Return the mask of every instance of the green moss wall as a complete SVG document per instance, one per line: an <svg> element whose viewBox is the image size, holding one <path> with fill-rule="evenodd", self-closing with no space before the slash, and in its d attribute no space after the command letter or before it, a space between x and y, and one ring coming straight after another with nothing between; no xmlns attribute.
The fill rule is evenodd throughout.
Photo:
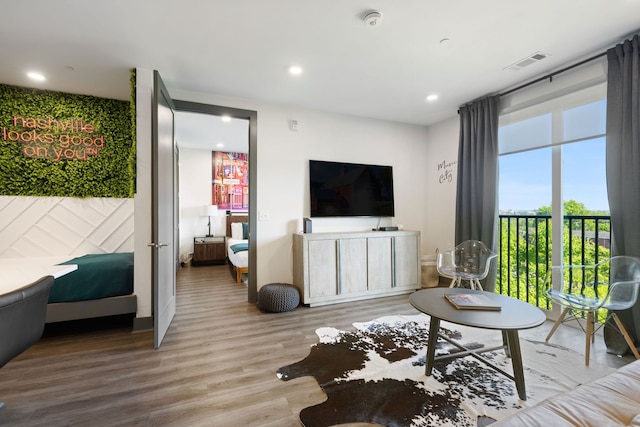
<svg viewBox="0 0 640 427"><path fill-rule="evenodd" d="M87 96L10 86L0 84L0 195L90 197L133 197L135 178L135 142L132 135L135 112L131 109L130 102Z"/></svg>

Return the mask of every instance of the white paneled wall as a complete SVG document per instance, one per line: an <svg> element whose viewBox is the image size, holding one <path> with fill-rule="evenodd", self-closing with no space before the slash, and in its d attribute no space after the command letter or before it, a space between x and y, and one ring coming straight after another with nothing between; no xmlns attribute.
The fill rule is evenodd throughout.
<svg viewBox="0 0 640 427"><path fill-rule="evenodd" d="M0 258L39 257L64 255L75 256L93 253L130 252L134 247L134 199L114 198L95 198L83 199L63 197L34 197L0 196Z"/></svg>

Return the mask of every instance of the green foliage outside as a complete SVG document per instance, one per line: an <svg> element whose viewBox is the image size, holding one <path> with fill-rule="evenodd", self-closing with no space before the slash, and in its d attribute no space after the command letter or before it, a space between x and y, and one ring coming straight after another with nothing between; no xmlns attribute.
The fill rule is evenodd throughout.
<svg viewBox="0 0 640 427"><path fill-rule="evenodd" d="M576 216L580 217L585 216L594 216L609 217L609 212L603 211L596 211L588 210L584 204L573 200L564 201L563 208L564 216L567 217ZM536 211L536 215L541 216L552 216L552 209L551 205L539 207ZM595 221L589 221L584 223L587 231L595 231ZM610 232L610 224L608 223L598 224L599 231L603 231ZM577 229L576 227L577 223L572 223L573 229Z"/></svg>
<svg viewBox="0 0 640 427"><path fill-rule="evenodd" d="M135 141L132 137L132 122L130 102L96 97L18 87L0 84L0 195L91 197L133 197L135 174Z"/></svg>
<svg viewBox="0 0 640 427"><path fill-rule="evenodd" d="M537 210L537 215L515 215L508 218L500 218L499 245L497 281L496 292L514 297L545 309L551 309L550 303L545 295L547 272L552 263L552 228L550 207L542 207ZM610 250L606 247L599 245L595 238L597 229L599 239L608 235L610 228L609 216L598 212L587 211L582 204L571 200L564 203L565 217L563 231L563 265L574 265L578 264L591 265L610 258ZM602 270L599 275L608 274L607 271ZM600 279L606 283L606 279L603 275ZM588 217L581 220L573 217ZM595 217L601 217L597 221Z"/></svg>
<svg viewBox="0 0 640 427"><path fill-rule="evenodd" d="M591 211L587 210L584 204L574 200L564 201L563 207L564 215L569 216L592 215ZM546 205L548 206L543 206L537 209L536 212L537 215L552 215L552 209L551 205Z"/></svg>

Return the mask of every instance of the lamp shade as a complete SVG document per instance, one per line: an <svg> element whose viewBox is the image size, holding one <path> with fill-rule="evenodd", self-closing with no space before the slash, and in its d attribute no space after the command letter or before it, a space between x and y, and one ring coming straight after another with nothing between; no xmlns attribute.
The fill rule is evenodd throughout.
<svg viewBox="0 0 640 427"><path fill-rule="evenodd" d="M202 207L201 214L203 216L217 216L218 214L218 210L217 205L205 205Z"/></svg>

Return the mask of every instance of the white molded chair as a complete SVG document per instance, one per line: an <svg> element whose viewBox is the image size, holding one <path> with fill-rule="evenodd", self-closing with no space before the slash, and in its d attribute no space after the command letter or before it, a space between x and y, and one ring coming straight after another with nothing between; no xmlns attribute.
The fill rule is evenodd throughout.
<svg viewBox="0 0 640 427"><path fill-rule="evenodd" d="M546 281L547 297L563 307L562 312L547 336L546 341L550 339L560 324L571 320L586 319L586 324L578 323L586 333L585 360L585 365L589 366L590 352L590 344L594 341L597 330L612 318L623 336L626 342L636 359L640 359L640 355L626 329L615 312L631 308L636 302L640 288L640 259L629 256L616 256L593 265L578 265L552 266L547 273ZM600 326L596 327L596 317L598 310L607 310L607 314Z"/></svg>
<svg viewBox="0 0 640 427"><path fill-rule="evenodd" d="M490 250L483 242L475 240L468 240L461 243L451 250L437 253L437 271L443 276L452 279L450 287L458 287L462 286L462 281L467 280L471 289L483 290L480 281L488 276L491 260L498 255Z"/></svg>

